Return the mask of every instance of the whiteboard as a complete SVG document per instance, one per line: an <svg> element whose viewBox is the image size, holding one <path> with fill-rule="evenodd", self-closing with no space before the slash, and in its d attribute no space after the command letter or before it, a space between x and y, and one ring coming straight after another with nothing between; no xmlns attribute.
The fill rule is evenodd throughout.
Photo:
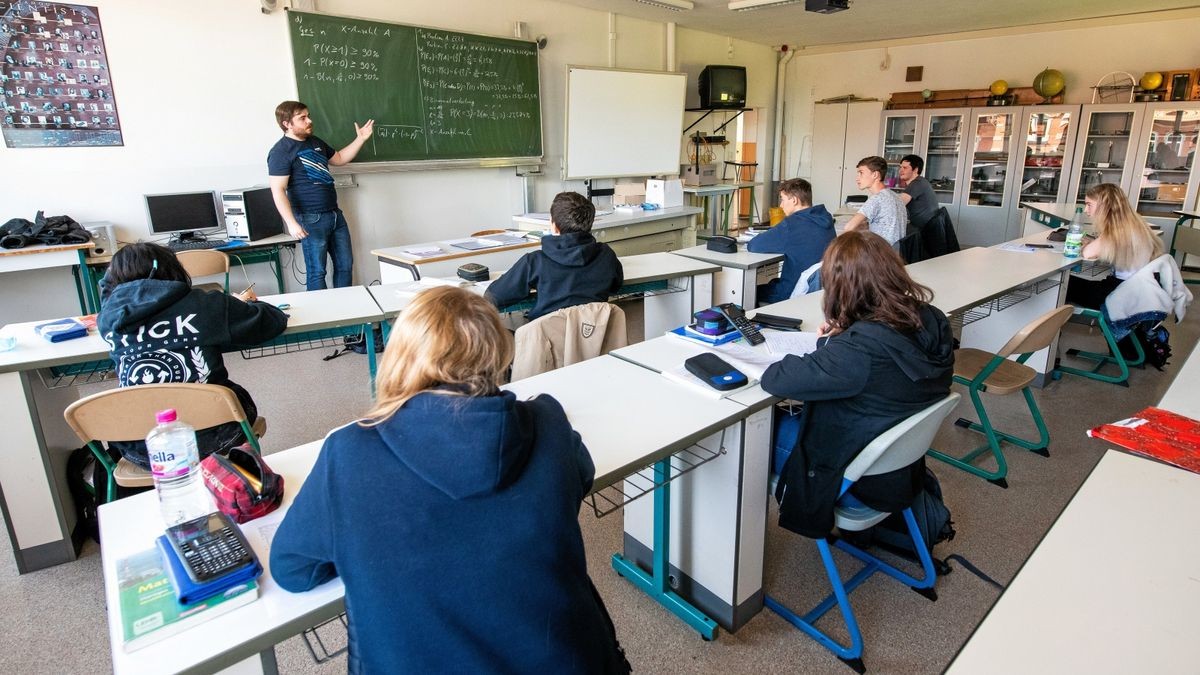
<svg viewBox="0 0 1200 675"><path fill-rule="evenodd" d="M686 73L618 70L567 65L567 95L563 179L609 178L635 176L674 175L679 174L686 84Z"/></svg>

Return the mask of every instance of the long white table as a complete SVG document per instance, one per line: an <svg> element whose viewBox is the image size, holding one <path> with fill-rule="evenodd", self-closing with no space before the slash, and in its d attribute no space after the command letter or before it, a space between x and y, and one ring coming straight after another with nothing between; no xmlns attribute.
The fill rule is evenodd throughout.
<svg viewBox="0 0 1200 675"><path fill-rule="evenodd" d="M0 274L43 269L55 267L78 268L81 278L76 280L82 314L97 310L99 301L95 280L91 276L87 263L88 252L95 247L94 242L89 241L83 244L66 244L49 246L40 244L17 249L0 249Z"/></svg>
<svg viewBox="0 0 1200 675"><path fill-rule="evenodd" d="M673 251L675 255L688 257L722 266L716 276L713 288L712 305L733 302L748 310L754 308L757 302L757 285L766 283L779 274L780 265L785 258L784 254L752 253L742 243L736 253L721 253L708 250L704 245Z"/></svg>
<svg viewBox="0 0 1200 675"><path fill-rule="evenodd" d="M661 335L666 331L689 322L693 312L709 307L712 294L713 275L721 269L718 265L664 253L649 253L619 257L624 273L624 283L613 299L618 299L634 294L642 296L644 333L647 337ZM411 303L417 292L427 287L416 281L398 282L367 287L388 319L394 318ZM483 286L471 285L469 289L482 293ZM493 269L492 278L499 277L497 271Z"/></svg>
<svg viewBox="0 0 1200 675"><path fill-rule="evenodd" d="M607 355L505 386L522 400L549 393L562 404L574 429L579 432L596 465L593 496L617 488L630 493L627 483L650 466L677 463L676 456L702 446L725 451L632 505L650 505L650 516L641 526L650 547L659 535L661 544L650 551L661 551L671 567L648 560L649 574L638 569L639 559L617 569L641 587L661 585L650 594L710 638L718 625L741 625L760 609L769 423L762 424L769 412L680 390L657 373ZM302 594L283 592L265 572L258 601L130 654L123 652L115 569L119 560L151 547L162 528L154 493L143 493L100 507L103 564L114 670L117 674L186 671L211 672L237 663L240 672L274 669L272 645L343 611L344 586L339 579ZM241 526L265 567L269 560L269 538L316 461L321 441L266 456L269 464L285 478L286 495L279 511ZM712 517L700 523L663 530L672 509L701 500L707 504ZM668 587L668 573L685 581L680 595ZM699 596L695 601L680 597L684 593Z"/></svg>
<svg viewBox="0 0 1200 675"><path fill-rule="evenodd" d="M1193 634L1200 619L1200 543L1195 522L1200 509L1200 476L1165 464L1111 450L1106 453L946 671L951 674L1064 673L1194 673L1200 661L1200 643Z"/></svg>
<svg viewBox="0 0 1200 675"><path fill-rule="evenodd" d="M63 410L80 397L73 380L87 381L93 371L111 371L108 345L96 334L59 343L49 342L33 333L38 321L3 326L0 335L16 337L17 347L0 355L0 427L5 430L6 443L0 453L0 505L3 509L19 572L24 573L74 560L79 540L73 542L75 515L66 480L66 465L70 452L82 444L63 420ZM361 331L371 340L370 325L383 320L383 314L365 287L353 287L261 297L272 304L290 303L288 328L282 336L261 347L263 355L273 350L291 351ZM368 372L373 371L374 349L368 349Z"/></svg>
<svg viewBox="0 0 1200 675"><path fill-rule="evenodd" d="M1158 407L1167 410L1195 419L1200 419L1200 361L1200 344L1198 344L1178 368L1175 378L1159 403Z"/></svg>
<svg viewBox="0 0 1200 675"><path fill-rule="evenodd" d="M620 256L656 252L665 252L695 245L696 238L695 219L702 209L692 206L675 207L632 213L617 212L595 217L591 232L597 241L608 244ZM550 231L550 222L548 218L539 218L526 215L513 216L513 224L522 231Z"/></svg>

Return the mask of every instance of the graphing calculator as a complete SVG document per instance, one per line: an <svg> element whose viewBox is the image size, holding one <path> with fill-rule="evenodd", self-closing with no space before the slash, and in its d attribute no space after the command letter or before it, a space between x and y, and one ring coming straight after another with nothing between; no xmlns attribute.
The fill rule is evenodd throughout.
<svg viewBox="0 0 1200 675"><path fill-rule="evenodd" d="M751 345L757 345L765 342L765 338L756 326L748 320L742 308L734 303L725 303L717 306L717 308L733 325Z"/></svg>
<svg viewBox="0 0 1200 675"><path fill-rule="evenodd" d="M190 578L197 583L203 583L255 563L256 559L250 546L238 526L222 513L216 512L167 528L167 538Z"/></svg>

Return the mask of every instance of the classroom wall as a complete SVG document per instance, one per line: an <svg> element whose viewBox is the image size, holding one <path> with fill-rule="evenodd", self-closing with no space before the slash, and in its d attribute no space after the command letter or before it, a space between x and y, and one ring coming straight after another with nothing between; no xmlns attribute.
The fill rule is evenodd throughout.
<svg viewBox="0 0 1200 675"><path fill-rule="evenodd" d="M1047 66L1062 71L1067 81L1066 103L1090 103L1093 85L1104 75L1115 70L1127 71L1136 79L1149 70L1182 70L1200 66L1196 37L1200 32L1200 14L1195 9L1169 13L1170 19L1145 21L1145 17L1128 17L1124 23L1092 21L1064 30L1057 26L1039 26L1008 30L1012 34L966 39L923 38L924 44L898 44L884 49L879 47L807 55L802 49L788 66L785 121L785 177L811 176L811 139L815 101L849 94L886 101L892 92L988 87L995 79L1004 79L1012 86L1031 86L1035 76ZM924 66L923 82L904 82L907 66ZM890 54L890 67L882 70L881 65Z"/></svg>
<svg viewBox="0 0 1200 675"><path fill-rule="evenodd" d="M256 0L209 0L189 3L91 0L100 13L125 146L107 148L0 149L0 161L6 168L0 222L14 216L30 218L39 209L84 221L107 220L116 224L121 241L133 241L148 235L142 195L148 193L233 188L266 183L265 154L281 133L272 119L275 104L296 95L283 10L264 16ZM319 0L317 7L321 12L510 37L515 21L526 21L529 37L545 34L550 42L541 55L545 176L529 178L528 189L512 168L396 172L356 175L357 186L339 189L339 199L351 225L355 244L356 282L367 283L379 276L370 249L468 234L475 230L509 225L511 215L523 212L527 193L529 210L546 210L553 195L563 189L582 189L582 183L559 181L563 147L565 65L609 65L609 14L544 0L456 0L438 3L392 2L385 0ZM704 63L739 63L750 68L749 104L770 110L774 103L775 54L769 47L679 28L676 37L678 67L690 74L689 101L695 101L695 77ZM59 270L30 274L21 285L0 276L0 323L76 313L77 304L67 272ZM616 16L615 67L662 70L667 62L665 24ZM250 271L260 293L275 287L265 265ZM38 289L39 303L28 302L29 287ZM770 114L759 116L764 130L774 123ZM322 119L316 118L316 134L321 135ZM303 288L289 279L291 289Z"/></svg>

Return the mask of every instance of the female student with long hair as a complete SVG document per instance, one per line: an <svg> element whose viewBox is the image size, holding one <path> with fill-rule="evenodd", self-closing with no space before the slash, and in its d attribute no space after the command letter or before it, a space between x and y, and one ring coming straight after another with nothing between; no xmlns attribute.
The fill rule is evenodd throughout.
<svg viewBox="0 0 1200 675"><path fill-rule="evenodd" d="M257 419L257 407L248 390L230 380L221 355L224 351L261 343L277 336L285 330L288 316L272 305L258 302L252 290L233 295L193 288L188 274L171 250L150 242L126 245L115 254L101 283L102 300L97 322L100 335L109 343L121 387L142 384L196 382L225 386L234 392L251 424ZM229 423L197 431L198 447L201 457L223 451L246 442L239 423ZM143 468L150 469L144 441L109 443L129 461Z"/></svg>
<svg viewBox="0 0 1200 675"><path fill-rule="evenodd" d="M1098 310L1108 295L1123 281L1163 253L1163 245L1160 239L1131 207L1122 189L1115 184L1104 183L1092 187L1085 193L1085 211L1091 216L1098 236L1083 249L1082 258L1090 260L1099 259L1112 265L1112 274L1102 279L1092 280L1076 276L1070 277L1066 297L1067 304Z"/></svg>
<svg viewBox="0 0 1200 675"><path fill-rule="evenodd" d="M805 356L789 355L766 370L761 384L770 394L805 401L797 443L783 469L776 495L780 501L780 525L808 537L825 537L833 528L833 511L845 468L872 439L897 423L949 395L954 362L952 329L944 313L929 304L931 290L911 280L899 255L882 237L868 231L850 231L836 238L825 251L822 264L824 322L817 350ZM923 461L913 466L859 480L850 493L872 508L894 512L910 505L923 480Z"/></svg>
<svg viewBox="0 0 1200 675"><path fill-rule="evenodd" d="M577 512L595 474L591 458L557 401L545 395L523 402L498 387L513 356L513 342L494 307L483 298L458 288L442 287L423 291L399 317L380 362L376 404L362 420L330 432L311 472L277 532L272 545L270 567L273 578L285 589L300 593L339 576L344 580L349 621L350 672L616 672L623 661L609 617L588 576Z"/></svg>

